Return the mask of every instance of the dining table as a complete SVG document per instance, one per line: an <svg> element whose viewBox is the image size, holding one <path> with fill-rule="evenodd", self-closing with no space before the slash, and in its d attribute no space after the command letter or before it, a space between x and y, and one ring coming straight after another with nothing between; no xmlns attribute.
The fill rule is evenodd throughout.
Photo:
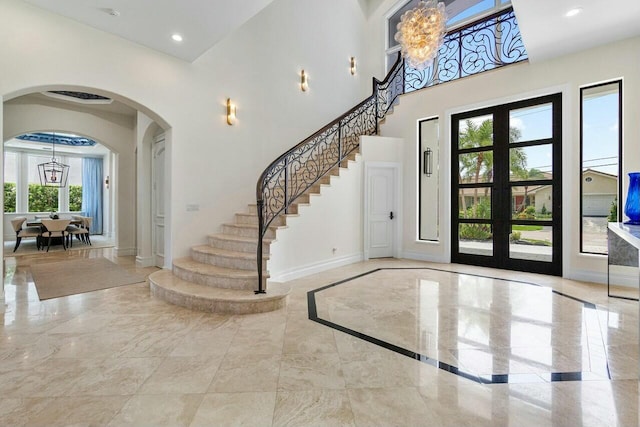
<svg viewBox="0 0 640 427"><path fill-rule="evenodd" d="M35 219L27 220L25 225L29 227L33 226L35 227L42 226L42 221L41 223L42 218L33 218ZM72 225L80 225L82 224L82 220L78 219L66 218L56 218L54 219L66 220L70 220L69 224Z"/></svg>
<svg viewBox="0 0 640 427"><path fill-rule="evenodd" d="M44 230L44 226L42 224L42 219L51 219L68 220L70 225L82 225L82 219L76 219L67 217L63 218L46 218L48 217L41 218L37 217L33 219L27 219L26 224L27 227L42 227ZM51 237L51 245L58 245L63 244L63 238L59 237ZM37 236L37 245L39 249L43 245L41 241L42 236Z"/></svg>

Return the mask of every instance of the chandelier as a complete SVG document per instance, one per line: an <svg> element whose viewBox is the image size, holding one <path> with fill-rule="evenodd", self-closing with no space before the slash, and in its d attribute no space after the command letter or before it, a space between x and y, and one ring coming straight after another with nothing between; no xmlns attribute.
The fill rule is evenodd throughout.
<svg viewBox="0 0 640 427"><path fill-rule="evenodd" d="M431 65L438 52L446 32L446 24L447 18L445 8L445 4L436 0L429 0L425 1L420 1L417 7L404 13L401 17L401 21L397 25L397 32L395 35L395 40L400 43L402 55L408 62L410 67L419 70L421 70Z"/></svg>
<svg viewBox="0 0 640 427"><path fill-rule="evenodd" d="M53 133L52 140L53 149L51 162L49 162L38 164L38 171L41 185L52 187L66 187L68 176L69 166L58 162L55 153L55 146L56 138L55 133Z"/></svg>

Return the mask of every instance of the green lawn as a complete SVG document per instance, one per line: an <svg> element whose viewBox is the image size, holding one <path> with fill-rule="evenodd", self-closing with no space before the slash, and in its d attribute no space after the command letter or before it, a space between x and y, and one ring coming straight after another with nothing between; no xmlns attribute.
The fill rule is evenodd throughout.
<svg viewBox="0 0 640 427"><path fill-rule="evenodd" d="M547 240L529 239L522 239L522 241L525 241L531 244L538 246L551 246L551 242Z"/></svg>
<svg viewBox="0 0 640 427"><path fill-rule="evenodd" d="M543 226L533 225L513 225L512 228L513 231L537 231L542 230Z"/></svg>

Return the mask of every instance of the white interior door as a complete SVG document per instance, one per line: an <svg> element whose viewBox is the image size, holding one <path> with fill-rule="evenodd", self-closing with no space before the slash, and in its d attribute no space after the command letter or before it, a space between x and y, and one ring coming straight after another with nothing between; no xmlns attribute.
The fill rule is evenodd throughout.
<svg viewBox="0 0 640 427"><path fill-rule="evenodd" d="M366 190L367 198L365 205L367 212L367 222L366 237L368 258L392 257L395 255L396 225L398 218L397 206L395 197L397 166L373 166L367 168Z"/></svg>
<svg viewBox="0 0 640 427"><path fill-rule="evenodd" d="M165 159L165 142L164 133L155 139L153 148L152 165L152 233L153 255L155 261L155 265L159 267L164 267L164 260L165 212L164 206L165 200L165 175L164 171Z"/></svg>

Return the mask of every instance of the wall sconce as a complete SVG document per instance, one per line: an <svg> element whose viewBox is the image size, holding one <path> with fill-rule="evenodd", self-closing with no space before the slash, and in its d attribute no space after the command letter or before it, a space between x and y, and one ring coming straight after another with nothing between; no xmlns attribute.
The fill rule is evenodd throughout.
<svg viewBox="0 0 640 427"><path fill-rule="evenodd" d="M423 173L428 177L430 177L432 173L432 159L433 157L431 148L427 148L423 153Z"/></svg>
<svg viewBox="0 0 640 427"><path fill-rule="evenodd" d="M110 185L109 176L106 176L105 183L106 189L109 189L109 183Z"/></svg>
<svg viewBox="0 0 640 427"><path fill-rule="evenodd" d="M301 73L301 79L300 83L301 89L303 92L307 91L308 87L307 76L304 70L302 70Z"/></svg>
<svg viewBox="0 0 640 427"><path fill-rule="evenodd" d="M230 98L227 98L227 104L226 102L227 112L227 125L231 125L235 124L236 120L236 105L231 103L231 102Z"/></svg>
<svg viewBox="0 0 640 427"><path fill-rule="evenodd" d="M350 71L351 75L355 75L356 73L356 61L355 57L352 56L350 59Z"/></svg>

